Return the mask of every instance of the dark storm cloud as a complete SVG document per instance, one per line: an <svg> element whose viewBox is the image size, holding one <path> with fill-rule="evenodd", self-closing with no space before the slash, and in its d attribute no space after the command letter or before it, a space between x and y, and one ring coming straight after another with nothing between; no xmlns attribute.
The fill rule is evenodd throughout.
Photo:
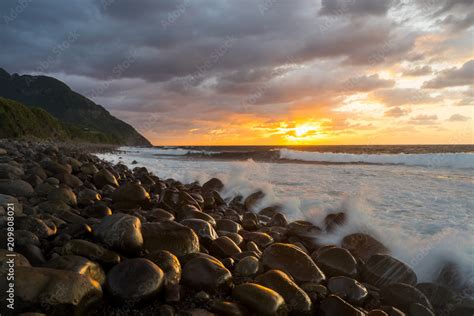
<svg viewBox="0 0 474 316"><path fill-rule="evenodd" d="M322 0L322 6L319 14L326 15L340 15L344 14L365 15L385 15L391 7L392 0Z"/></svg>

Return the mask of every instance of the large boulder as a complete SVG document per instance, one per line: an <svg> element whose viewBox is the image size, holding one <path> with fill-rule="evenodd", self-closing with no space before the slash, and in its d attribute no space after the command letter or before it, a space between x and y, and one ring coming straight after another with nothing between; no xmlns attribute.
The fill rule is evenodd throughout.
<svg viewBox="0 0 474 316"><path fill-rule="evenodd" d="M15 312L17 313L35 310L47 310L50 315L83 315L90 314L102 297L102 291L99 283L84 275L69 271L46 268L20 267L16 267L15 274ZM6 289L2 288L0 296L5 296ZM5 286L6 282L0 282L0 288ZM2 297L2 302L5 302L5 297Z"/></svg>
<svg viewBox="0 0 474 316"><path fill-rule="evenodd" d="M411 285L415 285L417 282L417 277L414 271L404 263L390 256L391 255L376 254L371 257L362 268L362 280L379 288L386 285L394 283L405 283Z"/></svg>
<svg viewBox="0 0 474 316"><path fill-rule="evenodd" d="M112 215L104 217L100 223L94 227L94 235L106 245L122 252L131 254L136 253L142 249L143 245L143 239L141 229L141 223L140 219L134 216L122 213L117 213Z"/></svg>
<svg viewBox="0 0 474 316"><path fill-rule="evenodd" d="M339 297L335 295L330 295L322 301L320 307L321 315L328 316L363 316L366 314L350 304Z"/></svg>
<svg viewBox="0 0 474 316"><path fill-rule="evenodd" d="M319 283L325 281L325 275L308 255L295 246L290 244L275 243L265 249L262 256L262 263L265 268L270 269L276 269L281 270L293 277L294 280L299 284L305 282L312 282Z"/></svg>
<svg viewBox="0 0 474 316"><path fill-rule="evenodd" d="M177 257L170 252L165 250L159 250L154 252L147 255L146 258L154 263L162 269L164 273L165 277L165 285L175 285L179 283L181 279L182 272L181 265Z"/></svg>
<svg viewBox="0 0 474 316"><path fill-rule="evenodd" d="M207 245L218 238L217 234L215 230L209 222L201 219L191 218L187 219L185 219L180 222L182 224L194 230L194 231L199 237L202 242Z"/></svg>
<svg viewBox="0 0 474 316"><path fill-rule="evenodd" d="M99 264L84 257L73 255L57 256L49 261L43 266L48 268L71 271L88 276L92 279L97 281L99 284L103 285L105 281L105 274L103 269Z"/></svg>
<svg viewBox="0 0 474 316"><path fill-rule="evenodd" d="M159 250L167 250L179 257L191 253L195 253L199 252L199 239L195 232L188 227L172 221L161 221L163 222L151 223L144 223L142 226L142 232L144 243L144 248L150 252L153 252Z"/></svg>
<svg viewBox="0 0 474 316"><path fill-rule="evenodd" d="M105 248L99 245L93 243L89 241L77 239L74 239L67 242L61 249L61 253L64 255L76 255L85 257L91 260L96 261L106 266L111 266L116 264L120 262L120 256L116 253Z"/></svg>
<svg viewBox="0 0 474 316"><path fill-rule="evenodd" d="M226 236L221 236L212 242L210 246L210 250L211 254L221 258L231 257L238 254L242 252L240 248L233 240Z"/></svg>
<svg viewBox="0 0 474 316"><path fill-rule="evenodd" d="M150 200L150 194L146 191L144 187L139 184L133 183L126 183L118 188L113 192L111 197L118 207L128 208L132 208L138 206L147 206Z"/></svg>
<svg viewBox="0 0 474 316"><path fill-rule="evenodd" d="M184 265L182 275L182 283L196 290L202 290L213 293L219 293L226 292L232 287L232 275L228 269L219 261L215 259L203 257L197 257L190 260Z"/></svg>
<svg viewBox="0 0 474 316"><path fill-rule="evenodd" d="M94 182L97 187L100 188L104 187L106 185L110 185L114 187L118 187L119 186L117 180L113 174L109 171L106 169L102 169L94 175Z"/></svg>
<svg viewBox="0 0 474 316"><path fill-rule="evenodd" d="M77 199L76 194L69 188L65 187L61 186L63 187L56 188L52 190L48 193L48 200L50 201L59 202L63 202L68 205L72 206L76 206L77 204Z"/></svg>
<svg viewBox="0 0 474 316"><path fill-rule="evenodd" d="M4 180L0 180L0 194L11 195L11 196L20 197L28 197L33 195L35 191L34 190L30 183L27 182L23 180L12 180L2 179Z"/></svg>
<svg viewBox="0 0 474 316"><path fill-rule="evenodd" d="M263 315L267 316L280 315L287 315L287 310L284 298L274 290L254 283L244 283L235 287L232 293L233 298L240 302L254 312L255 315Z"/></svg>
<svg viewBox="0 0 474 316"><path fill-rule="evenodd" d="M365 301L368 296L368 291L365 286L358 282L357 280L343 276L339 276L337 277L333 277L328 280L327 287L331 294L337 295L348 301L349 303L357 305L361 305Z"/></svg>
<svg viewBox="0 0 474 316"><path fill-rule="evenodd" d="M394 283L385 286L381 288L380 294L381 300L385 304L393 306L409 314L411 304L420 304L432 310L433 308L430 303L427 297L419 290L413 286L403 283Z"/></svg>
<svg viewBox="0 0 474 316"><path fill-rule="evenodd" d="M386 247L380 242L371 236L366 234L360 233L355 233L344 237L341 243L341 247L348 249L354 256L359 257L365 261L367 261L372 255L377 254L388 254L389 252L388 248Z"/></svg>
<svg viewBox="0 0 474 316"><path fill-rule="evenodd" d="M159 294L163 287L164 281L164 273L159 267L148 259L139 258L125 260L111 269L107 275L105 287L108 294L114 299L116 303L123 304L133 305L154 299Z"/></svg>
<svg viewBox="0 0 474 316"><path fill-rule="evenodd" d="M277 292L284 298L289 310L295 313L295 315L311 314L312 304L310 297L285 273L279 270L271 270L257 277L256 282Z"/></svg>
<svg viewBox="0 0 474 316"><path fill-rule="evenodd" d="M335 247L331 247L333 248L328 248L323 251L313 253L312 257L320 268L325 274L327 277L340 276L347 276L353 278L357 276L357 262L355 259L347 249Z"/></svg>

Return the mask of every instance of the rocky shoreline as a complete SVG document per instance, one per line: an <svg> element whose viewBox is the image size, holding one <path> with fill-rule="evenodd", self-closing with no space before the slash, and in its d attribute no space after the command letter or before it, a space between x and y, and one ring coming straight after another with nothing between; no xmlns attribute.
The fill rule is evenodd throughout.
<svg viewBox="0 0 474 316"><path fill-rule="evenodd" d="M435 283L419 283L415 272L406 264L391 256L389 249L370 235L359 233L346 236L340 245L325 245L318 242L319 237L345 224L345 213L328 214L321 228L307 221L289 222L277 205L253 212L253 206L264 196L261 191L244 198L238 196L225 201L219 193L225 184L214 178L203 184L196 183L184 184L172 179L162 179L139 166L131 170L123 164L113 165L97 158L90 152L109 151L114 148L4 140L0 144L0 213L1 217L0 310L2 315L291 315L368 315L373 316L396 315L474 315L473 288L466 287L455 265L446 265ZM7 276L14 271L14 311L7 307L9 295ZM9 264L13 254L15 263L13 270ZM14 241L14 252L6 250ZM15 216L9 212L13 203ZM14 222L13 236L9 227Z"/></svg>

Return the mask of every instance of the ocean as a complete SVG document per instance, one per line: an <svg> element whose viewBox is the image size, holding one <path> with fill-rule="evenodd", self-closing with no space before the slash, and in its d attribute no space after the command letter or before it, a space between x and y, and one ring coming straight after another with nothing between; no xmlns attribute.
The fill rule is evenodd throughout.
<svg viewBox="0 0 474 316"><path fill-rule="evenodd" d="M474 284L474 145L425 145L420 146L302 146L294 147L262 146L194 147L164 147L144 148L122 147L117 153L99 154L101 158L116 163L120 161L131 167L144 166L161 178L173 178L185 183L197 181L202 183L215 176L226 184L222 196L229 199L236 195L246 196L257 190L265 191L265 197L254 211L277 204L282 206L285 213L291 220L304 219L320 225L326 214L344 210L348 216L348 223L326 237L322 242L338 244L345 235L356 232L365 232L374 236L390 248L394 256L410 265L416 272L420 281L432 281L443 266L448 263L456 263L465 281Z"/></svg>

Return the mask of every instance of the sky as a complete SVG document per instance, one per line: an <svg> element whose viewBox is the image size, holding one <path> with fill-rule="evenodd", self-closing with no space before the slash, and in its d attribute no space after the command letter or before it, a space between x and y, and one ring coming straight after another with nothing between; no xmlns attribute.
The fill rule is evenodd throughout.
<svg viewBox="0 0 474 316"><path fill-rule="evenodd" d="M474 1L467 0L159 0L124 1L120 0L80 0L58 1L6 0L0 2L0 66L11 73L49 75L64 81L74 90L102 105L114 115L132 125L155 145L280 145L341 144L474 144Z"/></svg>

